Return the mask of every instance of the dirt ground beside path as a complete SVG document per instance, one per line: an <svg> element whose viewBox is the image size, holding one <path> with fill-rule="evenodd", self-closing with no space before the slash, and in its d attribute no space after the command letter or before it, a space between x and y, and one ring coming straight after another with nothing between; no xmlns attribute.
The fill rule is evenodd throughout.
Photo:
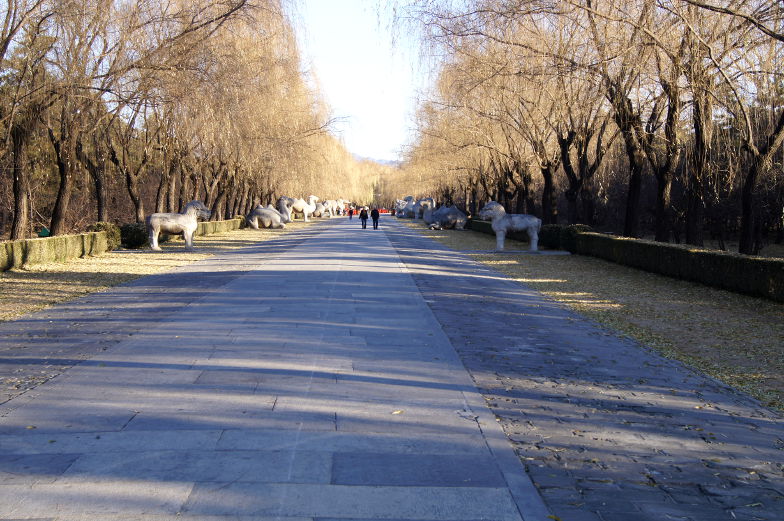
<svg viewBox="0 0 784 521"><path fill-rule="evenodd" d="M245 247L277 237L283 234L301 229L310 224L299 221L288 224L284 230L245 229L195 238L195 252L184 251L184 242L178 238L163 244L161 253L146 248L135 250L116 250L97 257L80 258L64 263L55 263L32 266L28 269L0 272L0 321L12 320L16 317L91 293L131 281L143 276L162 272L206 258L217 253Z"/></svg>
<svg viewBox="0 0 784 521"><path fill-rule="evenodd" d="M486 253L494 248L494 237L473 232L431 231L417 224L411 224L427 235L456 250L465 252L480 261L524 283L603 325L629 336L669 357L675 358L752 395L770 407L784 411L784 305L764 299L754 298L629 268L594 258L579 256L549 256L520 253ZM527 244L508 241L507 248L511 250L527 250Z"/></svg>

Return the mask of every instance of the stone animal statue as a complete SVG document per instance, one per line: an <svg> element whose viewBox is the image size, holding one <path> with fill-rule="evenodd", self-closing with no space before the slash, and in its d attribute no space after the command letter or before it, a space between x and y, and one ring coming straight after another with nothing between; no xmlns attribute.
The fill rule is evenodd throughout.
<svg viewBox="0 0 784 521"><path fill-rule="evenodd" d="M271 211L276 214L281 218L281 222L285 222L284 220L284 216L278 211L272 203L270 203L265 207L266 209Z"/></svg>
<svg viewBox="0 0 784 521"><path fill-rule="evenodd" d="M312 214L313 217L319 217L319 218L328 216L329 214L329 210L324 203L321 202L317 202L319 203L316 203L314 212Z"/></svg>
<svg viewBox="0 0 784 521"><path fill-rule="evenodd" d="M413 219L419 219L423 218L423 214L425 210L428 206L431 208L435 208L435 201L431 198L423 198L416 201L413 208L414 215Z"/></svg>
<svg viewBox="0 0 784 521"><path fill-rule="evenodd" d="M188 203L184 208L182 213L155 213L148 216L146 222L150 245L153 250L160 251L161 249L158 244L158 238L160 233L171 234L182 234L185 241L185 249L189 251L193 249L193 238L198 225L198 219L209 219L211 215L211 211L200 201L195 200Z"/></svg>
<svg viewBox="0 0 784 521"><path fill-rule="evenodd" d="M281 229L285 228L285 224L283 223L281 214L275 210L259 205L246 217L246 221L249 227L253 229L266 228Z"/></svg>
<svg viewBox="0 0 784 521"><path fill-rule="evenodd" d="M302 199L297 199L292 203L291 208L291 213L301 213L303 216L305 222L309 222L309 216L315 211L316 207L316 202L320 199L314 195L310 195L307 202Z"/></svg>
<svg viewBox="0 0 784 521"><path fill-rule="evenodd" d="M479 212L478 217L483 220L492 220L492 228L496 235L496 250L504 250L504 245L505 237L508 232L517 231L525 231L529 237L530 245L530 251L538 251L538 235L542 223L540 219L532 215L520 214L507 214L502 205L495 201L491 201L484 206Z"/></svg>
<svg viewBox="0 0 784 521"><path fill-rule="evenodd" d="M281 196L277 202L277 211L281 214L283 223L288 223L292 222L291 214L292 212L292 206L295 201L295 199L285 196Z"/></svg>
<svg viewBox="0 0 784 521"><path fill-rule="evenodd" d="M433 214L435 211L435 204L432 199L428 199L422 203L422 219L427 225L434 223Z"/></svg>
<svg viewBox="0 0 784 521"><path fill-rule="evenodd" d="M455 206L443 206L432 212L430 224L432 226L436 225L439 227L434 229L448 229L463 230L467 221L467 215Z"/></svg>
<svg viewBox="0 0 784 521"><path fill-rule="evenodd" d="M396 207L396 216L400 218L414 218L414 206L415 204L413 196L407 196L402 200L398 200Z"/></svg>
<svg viewBox="0 0 784 521"><path fill-rule="evenodd" d="M332 200L330 199L323 202L326 211L329 215L329 217L333 217L339 214L339 211L342 207L342 200Z"/></svg>
<svg viewBox="0 0 784 521"><path fill-rule="evenodd" d="M395 201L394 208L394 213L396 217L401 218L403 217L403 210L406 204L405 200L398 199Z"/></svg>

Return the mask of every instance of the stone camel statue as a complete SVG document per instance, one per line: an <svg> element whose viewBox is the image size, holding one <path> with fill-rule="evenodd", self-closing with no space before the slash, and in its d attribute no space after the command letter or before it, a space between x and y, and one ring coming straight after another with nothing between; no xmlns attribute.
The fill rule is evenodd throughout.
<svg viewBox="0 0 784 521"><path fill-rule="evenodd" d="M338 214L339 209L343 205L339 203L343 200L331 200L331 199L323 202L324 207L326 212L328 212L330 218Z"/></svg>
<svg viewBox="0 0 784 521"><path fill-rule="evenodd" d="M246 218L246 222L251 229L259 229L259 227L266 228L281 229L285 228L285 224L283 223L281 214L273 208L272 209L258 205Z"/></svg>
<svg viewBox="0 0 784 521"><path fill-rule="evenodd" d="M188 203L184 208L182 213L155 213L148 216L146 222L151 248L157 251L161 250L158 244L158 238L160 233L171 234L182 234L185 241L185 249L189 251L193 249L193 238L198 225L198 219L209 219L212 213L201 201L195 200Z"/></svg>
<svg viewBox="0 0 784 521"><path fill-rule="evenodd" d="M328 209L323 202L317 202L315 205L315 209L314 211L311 215L314 217L320 217L318 218L329 216Z"/></svg>
<svg viewBox="0 0 784 521"><path fill-rule="evenodd" d="M309 223L309 216L313 214L316 209L316 202L320 199L314 195L310 195L307 202L302 199L295 199L291 206L291 213L299 213L303 214L304 221Z"/></svg>
<svg viewBox="0 0 784 521"><path fill-rule="evenodd" d="M530 245L530 251L538 251L538 234L540 230L542 222L539 218L531 215L521 214L507 214L502 205L495 201L491 201L484 206L479 212L478 217L483 220L492 220L492 228L496 235L496 250L504 250L504 245L505 237L508 232L515 231L525 231L529 237Z"/></svg>

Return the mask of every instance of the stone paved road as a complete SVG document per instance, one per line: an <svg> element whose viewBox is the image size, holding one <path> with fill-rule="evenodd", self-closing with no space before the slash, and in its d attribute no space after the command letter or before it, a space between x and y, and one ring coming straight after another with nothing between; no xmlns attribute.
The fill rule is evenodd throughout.
<svg viewBox="0 0 784 521"><path fill-rule="evenodd" d="M482 266L400 226L392 226L390 238L471 375L508 435L553 514L564 521L755 520L784 520L784 419L723 385L605 331L491 269Z"/></svg>
<svg viewBox="0 0 784 521"><path fill-rule="evenodd" d="M286 520L544 521L550 515L456 353L383 231L361 230L355 220L335 219L268 243L211 259L38 313L0 326L0 375L12 375L28 384L10 391L0 410L0 518L61 521Z"/></svg>
<svg viewBox="0 0 784 521"><path fill-rule="evenodd" d="M582 320L522 286L424 238L399 223L383 219L379 232L337 219L233 255L221 256L0 326L0 378L12 374L28 384L8 391L0 410L0 519L79 520L339 520L343 519L454 520L504 519L619 520L784 519L784 420L749 399ZM528 469L527 476L497 425L501 425ZM500 421L496 424L474 388L475 383Z"/></svg>

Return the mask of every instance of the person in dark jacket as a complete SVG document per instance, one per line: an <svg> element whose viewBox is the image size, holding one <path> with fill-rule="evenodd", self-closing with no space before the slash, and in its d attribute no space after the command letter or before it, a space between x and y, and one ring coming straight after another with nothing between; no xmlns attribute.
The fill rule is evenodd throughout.
<svg viewBox="0 0 784 521"><path fill-rule="evenodd" d="M354 210L353 207L351 208L349 208L348 212L349 220L352 220L354 214Z"/></svg>
<svg viewBox="0 0 784 521"><path fill-rule="evenodd" d="M378 229L379 219L380 215L379 211L375 206L371 211L370 215L372 219L373 223L373 229Z"/></svg>
<svg viewBox="0 0 784 521"><path fill-rule="evenodd" d="M361 222L363 230L364 229L365 229L367 225L368 215L367 208L363 207L360 212L359 214L359 218Z"/></svg>

